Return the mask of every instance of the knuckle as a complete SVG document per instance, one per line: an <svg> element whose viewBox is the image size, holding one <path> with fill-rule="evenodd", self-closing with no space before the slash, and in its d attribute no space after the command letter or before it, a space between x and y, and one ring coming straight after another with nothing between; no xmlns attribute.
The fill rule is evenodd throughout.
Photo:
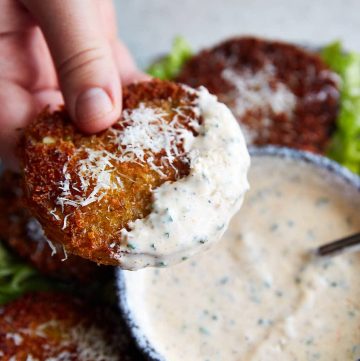
<svg viewBox="0 0 360 361"><path fill-rule="evenodd" d="M92 47L77 52L58 64L57 69L58 76L62 79L66 79L71 77L75 73L80 72L85 73L91 72L91 69L97 64L105 60L107 56L105 49L98 47Z"/></svg>

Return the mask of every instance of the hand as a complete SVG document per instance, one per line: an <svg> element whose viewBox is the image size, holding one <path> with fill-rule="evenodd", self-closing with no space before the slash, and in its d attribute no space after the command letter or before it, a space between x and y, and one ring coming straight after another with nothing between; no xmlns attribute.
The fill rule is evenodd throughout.
<svg viewBox="0 0 360 361"><path fill-rule="evenodd" d="M119 118L121 111L121 85L146 78L136 67L127 49L117 38L115 13L111 0L1 0L0 7L0 156L6 165L13 165L15 160L14 149L23 128L47 105L56 108L65 101L66 107L76 125L84 132L93 133L107 128Z"/></svg>

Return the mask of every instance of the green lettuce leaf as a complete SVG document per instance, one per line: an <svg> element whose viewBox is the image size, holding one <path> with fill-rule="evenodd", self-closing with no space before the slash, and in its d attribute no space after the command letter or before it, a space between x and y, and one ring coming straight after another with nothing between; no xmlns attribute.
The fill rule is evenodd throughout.
<svg viewBox="0 0 360 361"><path fill-rule="evenodd" d="M86 298L90 298L98 302L103 302L114 305L116 304L116 299L115 284L113 274L109 272L109 276L104 279L95 279L90 283L85 286L80 285L75 282L66 282L42 275L35 269L19 258L8 250L0 240L0 306L19 297L27 292L44 291L54 291L65 292Z"/></svg>
<svg viewBox="0 0 360 361"><path fill-rule="evenodd" d="M322 57L332 70L339 74L341 81L341 98L340 109L337 121L337 129L334 134L328 153L328 156L332 158L347 167L355 173L360 174L360 54L353 52L345 52L340 42L338 41L327 45L322 51Z"/></svg>
<svg viewBox="0 0 360 361"><path fill-rule="evenodd" d="M36 270L14 256L6 249L4 245L0 241L0 305L4 304L12 300L29 291L35 291L48 290L54 288L54 284L49 280L39 274Z"/></svg>
<svg viewBox="0 0 360 361"><path fill-rule="evenodd" d="M173 42L172 48L169 54L155 62L147 69L147 73L152 76L164 80L169 80L173 79L177 76L181 69L183 65L192 55L192 51L190 46L184 38L180 37L176 37Z"/></svg>

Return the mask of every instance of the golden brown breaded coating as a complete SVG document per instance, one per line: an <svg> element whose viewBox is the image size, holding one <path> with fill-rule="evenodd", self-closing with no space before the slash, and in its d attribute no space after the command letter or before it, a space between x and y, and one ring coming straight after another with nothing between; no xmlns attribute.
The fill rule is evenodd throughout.
<svg viewBox="0 0 360 361"><path fill-rule="evenodd" d="M0 308L0 359L5 361L12 360L20 361L35 360L90 361L121 361L140 360L132 344L119 316L108 309L91 306L82 300L65 294L41 293L28 294Z"/></svg>
<svg viewBox="0 0 360 361"><path fill-rule="evenodd" d="M212 48L204 50L190 59L184 66L176 80L193 87L204 86L230 108L239 122L249 144L261 145L272 144L286 146L319 153L325 153L334 128L339 106L339 96L338 76L330 70L318 54L287 43L251 37L240 37L227 40Z"/></svg>
<svg viewBox="0 0 360 361"><path fill-rule="evenodd" d="M184 152L181 134L185 130L196 135L196 130L193 126L194 119L200 121L192 108L197 96L183 87L174 83L155 80L136 84L123 88L123 111L121 119L111 128L96 135L85 135L77 130L64 110L53 113L45 112L25 130L25 134L20 152L24 170L26 195L29 206L40 222L49 238L64 245L67 251L102 264L119 265L119 260L113 256L119 245L127 247L130 252L131 245L122 245L120 230L127 229L129 222L146 217L152 210L152 190L169 181L175 181L189 173L189 164ZM161 134L168 136L159 143Z"/></svg>
<svg viewBox="0 0 360 361"><path fill-rule="evenodd" d="M64 254L62 246L52 242L49 244L44 234L41 226L25 207L23 203L23 193L21 185L21 175L7 171L0 178L0 240L6 243L10 249L45 275L64 280L75 280L83 282L87 282L103 279L109 270L105 267L100 267L95 263L89 261L77 256Z"/></svg>

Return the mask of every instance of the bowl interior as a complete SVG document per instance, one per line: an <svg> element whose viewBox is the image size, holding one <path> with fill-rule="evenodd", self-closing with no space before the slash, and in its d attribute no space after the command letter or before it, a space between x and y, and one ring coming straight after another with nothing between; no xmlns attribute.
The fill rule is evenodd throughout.
<svg viewBox="0 0 360 361"><path fill-rule="evenodd" d="M267 146L265 147L253 147L249 148L251 157L275 157L283 159L289 159L298 162L308 163L322 170L330 176L348 185L349 189L358 191L360 197L360 177L351 172L337 163L325 157L292 149L274 146ZM119 303L125 318L127 324L139 348L150 361L165 361L163 357L157 352L146 337L140 326L137 323L133 312L132 306L129 302L127 292L126 275L125 271L117 269L117 275L116 279L117 285Z"/></svg>

